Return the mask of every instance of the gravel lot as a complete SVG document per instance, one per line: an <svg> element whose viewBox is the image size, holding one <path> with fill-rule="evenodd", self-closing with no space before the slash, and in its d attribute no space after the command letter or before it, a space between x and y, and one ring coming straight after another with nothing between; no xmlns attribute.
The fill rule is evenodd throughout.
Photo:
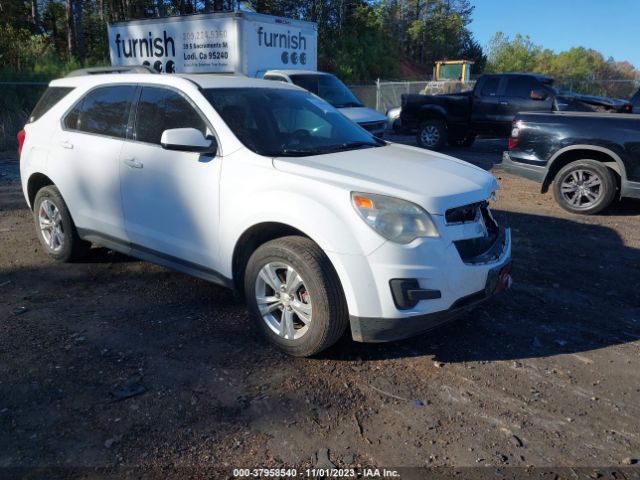
<svg viewBox="0 0 640 480"><path fill-rule="evenodd" d="M499 220L513 227L514 288L459 320L423 336L388 344L356 344L347 338L317 359L295 359L280 354L255 334L242 304L226 289L103 249L95 249L84 263L58 265L43 254L17 181L17 163L9 155L0 160L0 467L76 466L110 468L123 465L158 469L168 474L184 465L192 476L217 467L366 465L389 466L546 466L612 467L634 462L640 455L640 202L624 201L602 216L580 217L562 211L549 195L539 195L537 185L498 170L503 142L480 139L472 149L452 149L447 152L493 171L502 183L496 208ZM413 144L411 136L398 139Z"/></svg>

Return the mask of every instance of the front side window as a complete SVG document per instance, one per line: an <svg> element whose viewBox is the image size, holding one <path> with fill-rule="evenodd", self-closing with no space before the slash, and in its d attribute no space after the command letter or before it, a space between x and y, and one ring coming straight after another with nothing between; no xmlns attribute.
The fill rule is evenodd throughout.
<svg viewBox="0 0 640 480"><path fill-rule="evenodd" d="M271 88L230 88L204 90L205 96L240 141L248 148L259 154L269 156L300 156L317 155L353 149L378 147L386 144L349 120L327 102L305 91L291 89Z"/></svg>
<svg viewBox="0 0 640 480"><path fill-rule="evenodd" d="M202 117L195 109L188 100L176 91L160 87L143 87L140 99L137 106L135 128L135 140L160 145L161 135L165 130L177 128L194 128L206 135L207 127Z"/></svg>
<svg viewBox="0 0 640 480"><path fill-rule="evenodd" d="M89 92L65 117L63 121L66 128L83 132L109 136L120 138L124 138L130 110L136 87L132 85L117 85L97 88Z"/></svg>
<svg viewBox="0 0 640 480"><path fill-rule="evenodd" d="M299 86L324 99L336 108L355 107L362 107L362 104L346 86L337 77L327 74L290 74L291 81L296 85Z"/></svg>

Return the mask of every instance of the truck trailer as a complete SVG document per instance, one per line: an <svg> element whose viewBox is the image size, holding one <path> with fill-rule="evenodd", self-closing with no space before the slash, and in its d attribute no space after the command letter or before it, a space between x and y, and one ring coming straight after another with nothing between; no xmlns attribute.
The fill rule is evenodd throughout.
<svg viewBox="0 0 640 480"><path fill-rule="evenodd" d="M262 77L268 69L288 69L317 70L317 27L315 23L243 11L237 12L213 13L126 21L108 24L108 36L111 62L112 66L130 66L145 65L163 73L228 73L243 74L250 77Z"/></svg>

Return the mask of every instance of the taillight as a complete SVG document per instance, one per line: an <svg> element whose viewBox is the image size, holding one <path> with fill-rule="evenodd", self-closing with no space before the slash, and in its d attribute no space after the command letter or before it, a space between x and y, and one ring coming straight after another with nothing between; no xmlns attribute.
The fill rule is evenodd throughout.
<svg viewBox="0 0 640 480"><path fill-rule="evenodd" d="M26 133L24 129L22 129L18 132L17 136L18 144L18 155L20 155L26 138Z"/></svg>
<svg viewBox="0 0 640 480"><path fill-rule="evenodd" d="M519 122L514 121L512 125L511 135L509 139L508 140L508 149L511 150L517 147L519 141L520 127Z"/></svg>

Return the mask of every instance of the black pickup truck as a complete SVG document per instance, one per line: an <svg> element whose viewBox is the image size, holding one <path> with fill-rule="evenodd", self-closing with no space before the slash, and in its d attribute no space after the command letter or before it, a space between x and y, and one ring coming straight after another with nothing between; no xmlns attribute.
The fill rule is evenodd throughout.
<svg viewBox="0 0 640 480"><path fill-rule="evenodd" d="M628 102L601 97L587 96L558 91L553 86L553 79L543 75L523 73L509 73L507 74L487 74L480 77L471 91L454 94L433 95L411 94L402 94L401 125L405 131L417 131L417 142L420 147L438 150L446 144L454 145L471 146L477 134L508 138L513 118L518 112L582 111L589 112L599 111L630 112L632 107Z"/></svg>
<svg viewBox="0 0 640 480"><path fill-rule="evenodd" d="M513 121L508 151L504 153L501 166L506 171L541 183L541 193L546 192L552 184L555 199L561 207L573 213L590 214L602 211L618 197L640 198L640 115L561 112L549 113L519 113Z"/></svg>

